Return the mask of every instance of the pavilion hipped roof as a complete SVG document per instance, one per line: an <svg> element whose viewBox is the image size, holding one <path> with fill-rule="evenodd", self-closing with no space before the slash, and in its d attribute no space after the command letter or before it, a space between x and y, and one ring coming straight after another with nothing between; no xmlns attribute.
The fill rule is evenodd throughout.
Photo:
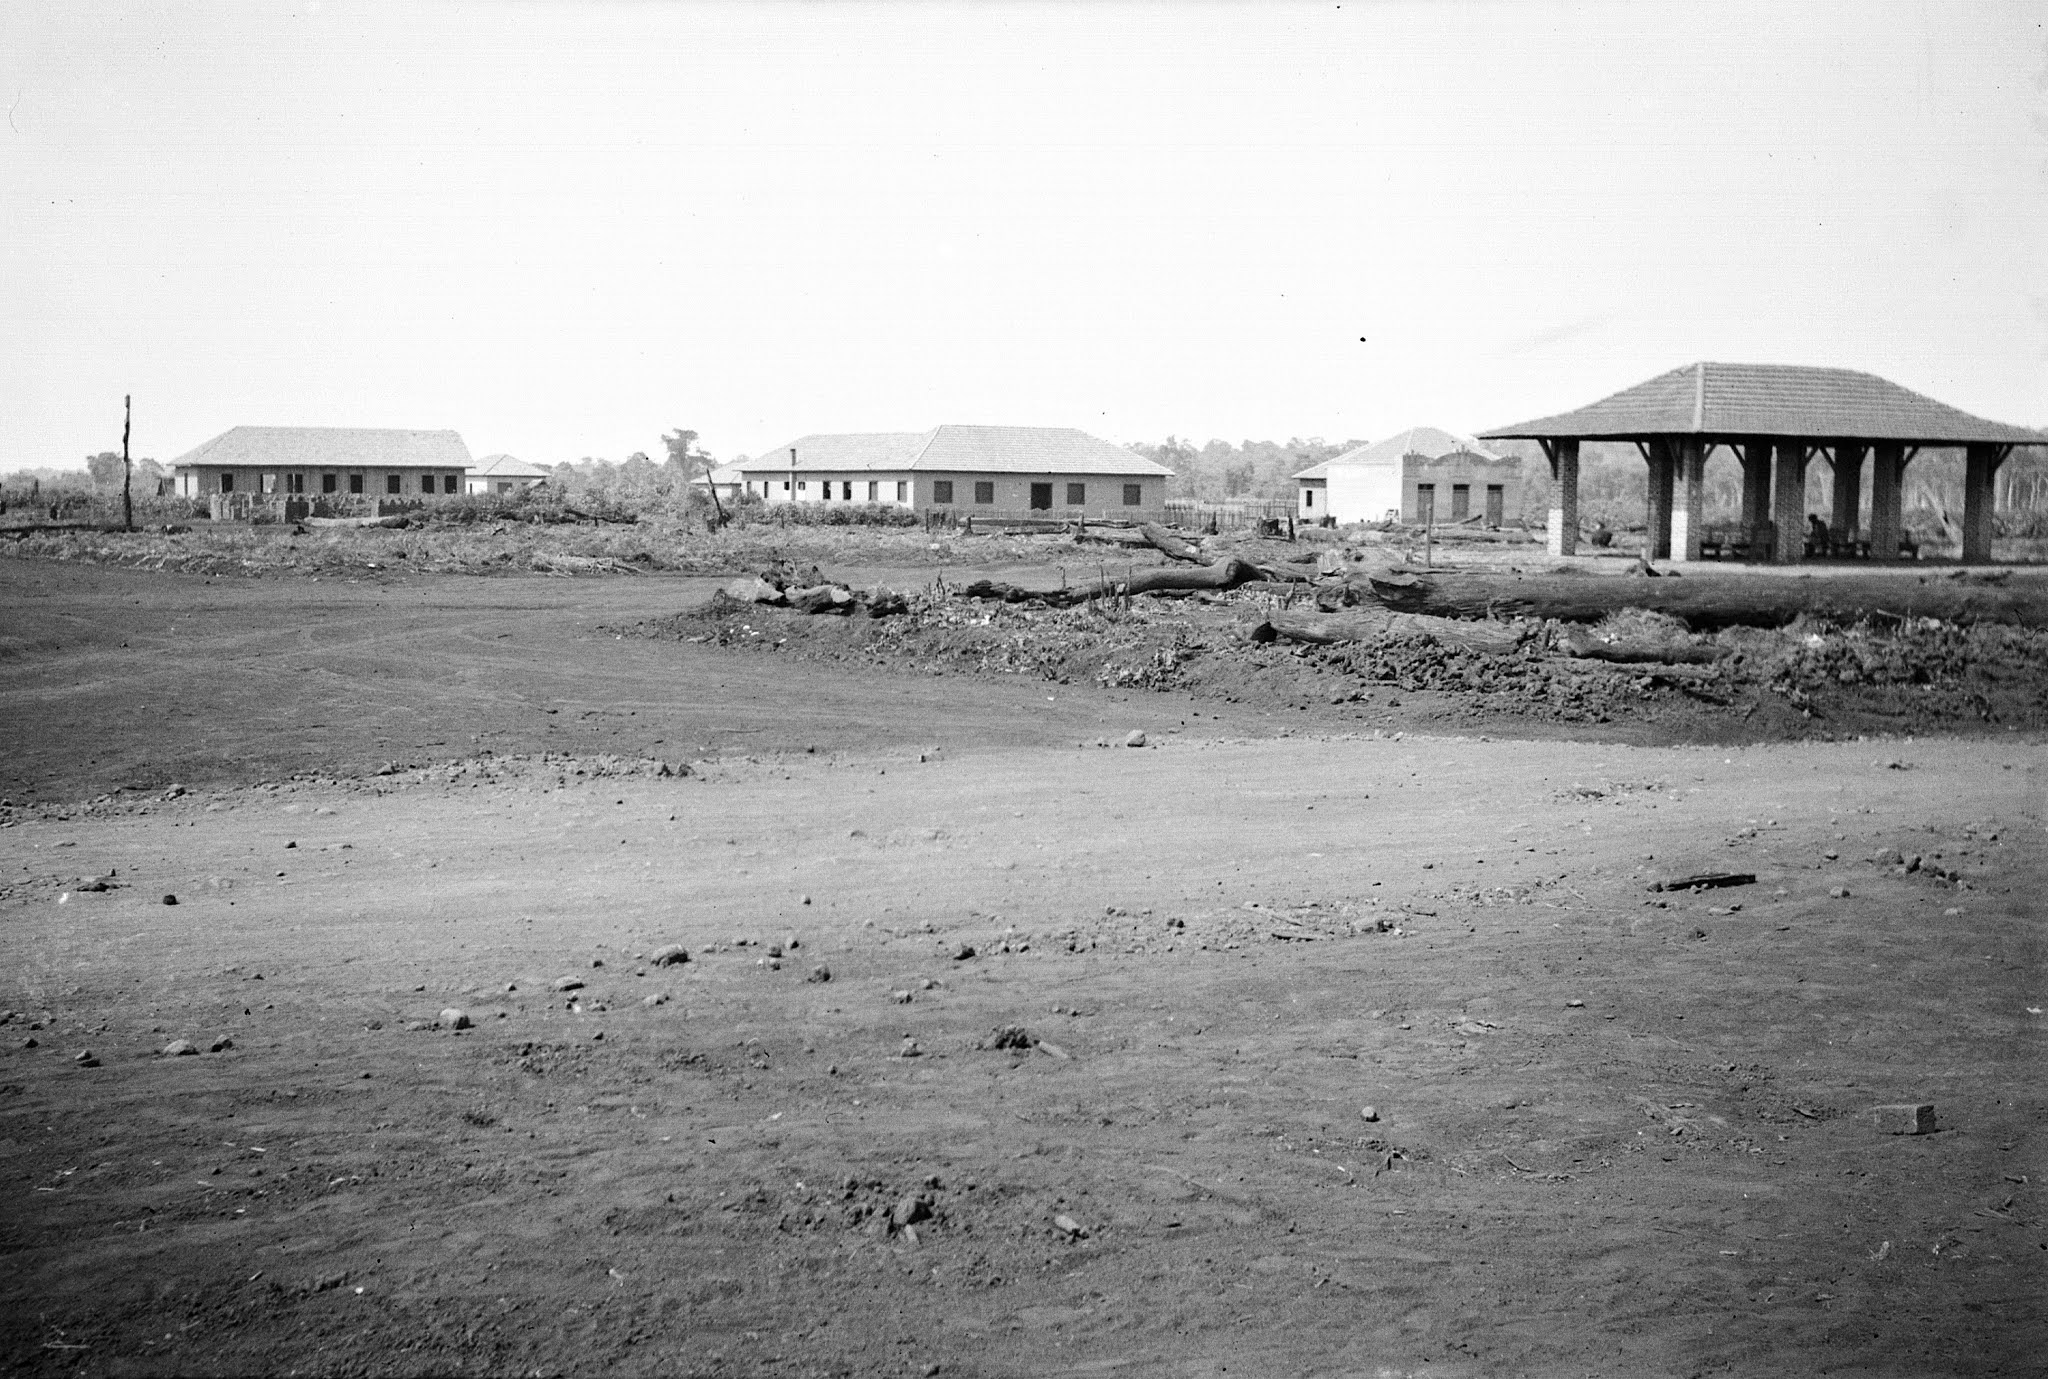
<svg viewBox="0 0 2048 1379"><path fill-rule="evenodd" d="M1634 439L1674 435L1900 442L1921 445L1996 444L2048 444L2048 434L1979 418L1871 374L1851 370L1800 366L1699 362L1678 368L1576 410L1481 432L1482 439Z"/></svg>

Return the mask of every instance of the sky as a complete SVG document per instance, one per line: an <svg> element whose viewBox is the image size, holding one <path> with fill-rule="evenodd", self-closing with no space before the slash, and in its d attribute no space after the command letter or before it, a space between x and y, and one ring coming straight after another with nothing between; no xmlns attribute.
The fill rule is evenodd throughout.
<svg viewBox="0 0 2048 1379"><path fill-rule="evenodd" d="M2048 426L2048 6L2027 2L1232 4L95 3L0 0L0 468L71 467L119 443L123 394L134 394L135 454L167 461L236 424L454 428L477 457L505 451L535 463L662 452L661 434L687 426L718 459L757 454L811 431L923 430L943 422L1075 426L1113 440L1376 439L1421 423L1467 433L1577 406L1698 358L1863 368L1993 420Z"/></svg>

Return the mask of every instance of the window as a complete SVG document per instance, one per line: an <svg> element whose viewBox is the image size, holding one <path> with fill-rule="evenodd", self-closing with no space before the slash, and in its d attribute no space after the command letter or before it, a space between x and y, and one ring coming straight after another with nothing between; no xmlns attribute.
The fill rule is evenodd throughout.
<svg viewBox="0 0 2048 1379"><path fill-rule="evenodd" d="M1052 505L1052 497L1053 485L1049 482L1043 483L1031 483L1030 490L1029 507L1033 510L1049 510Z"/></svg>
<svg viewBox="0 0 2048 1379"><path fill-rule="evenodd" d="M896 501L902 502L907 500L907 493L908 481L896 481Z"/></svg>
<svg viewBox="0 0 2048 1379"><path fill-rule="evenodd" d="M790 491L790 480L782 480L782 490L786 493Z"/></svg>
<svg viewBox="0 0 2048 1379"><path fill-rule="evenodd" d="M456 494L459 490L459 476L452 474L443 476L443 494Z"/></svg>
<svg viewBox="0 0 2048 1379"><path fill-rule="evenodd" d="M879 488L879 481L871 481L867 482L867 501L873 503L878 500Z"/></svg>
<svg viewBox="0 0 2048 1379"><path fill-rule="evenodd" d="M357 473L351 473L348 480L348 492L353 495L361 495L364 491L364 475Z"/></svg>
<svg viewBox="0 0 2048 1379"><path fill-rule="evenodd" d="M234 475L229 472L223 472L219 477L219 491L224 494L234 492Z"/></svg>
<svg viewBox="0 0 2048 1379"><path fill-rule="evenodd" d="M994 483L990 481L974 481L974 502L978 504L994 504Z"/></svg>
<svg viewBox="0 0 2048 1379"><path fill-rule="evenodd" d="M267 495L276 492L278 476L273 473L263 473L260 478L259 484L260 492Z"/></svg>
<svg viewBox="0 0 2048 1379"><path fill-rule="evenodd" d="M847 501L852 501L854 497L853 486L853 481L842 481L842 498Z"/></svg>
<svg viewBox="0 0 2048 1379"><path fill-rule="evenodd" d="M953 481L934 481L932 487L932 500L934 504L949 505L954 502L953 487Z"/></svg>
<svg viewBox="0 0 2048 1379"><path fill-rule="evenodd" d="M1127 506L1142 506L1142 484L1132 483L1123 485L1123 504Z"/></svg>
<svg viewBox="0 0 2048 1379"><path fill-rule="evenodd" d="M338 475L333 473L322 473L322 494L335 494L338 490Z"/></svg>
<svg viewBox="0 0 2048 1379"><path fill-rule="evenodd" d="M387 474L387 495L400 495L402 491L402 476L395 473Z"/></svg>
<svg viewBox="0 0 2048 1379"><path fill-rule="evenodd" d="M510 481L499 481L497 484L497 492L501 494L509 494L512 490L513 486Z"/></svg>
<svg viewBox="0 0 2048 1379"><path fill-rule="evenodd" d="M1313 509L1314 505L1315 493L1314 489L1303 489L1303 503L1304 509Z"/></svg>
<svg viewBox="0 0 2048 1379"><path fill-rule="evenodd" d="M1086 502L1086 487L1084 483L1067 483L1066 488L1066 506L1083 506Z"/></svg>
<svg viewBox="0 0 2048 1379"><path fill-rule="evenodd" d="M294 472L286 475L286 491L293 495L303 495L306 489L306 474Z"/></svg>
<svg viewBox="0 0 2048 1379"><path fill-rule="evenodd" d="M796 485L797 491L801 492L806 491L807 481L798 480ZM788 489L788 482L785 480L785 489Z"/></svg>

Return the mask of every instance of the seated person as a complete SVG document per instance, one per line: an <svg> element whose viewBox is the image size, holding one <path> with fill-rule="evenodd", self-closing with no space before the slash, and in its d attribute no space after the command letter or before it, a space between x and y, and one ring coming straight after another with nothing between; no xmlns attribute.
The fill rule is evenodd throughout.
<svg viewBox="0 0 2048 1379"><path fill-rule="evenodd" d="M1826 522L1819 515L1810 515L1808 519L1806 543L1808 554L1827 554L1830 548L1830 533Z"/></svg>

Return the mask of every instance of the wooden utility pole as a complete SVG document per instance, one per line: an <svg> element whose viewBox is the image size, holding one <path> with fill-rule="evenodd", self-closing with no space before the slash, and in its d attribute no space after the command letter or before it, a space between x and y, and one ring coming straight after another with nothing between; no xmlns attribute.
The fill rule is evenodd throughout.
<svg viewBox="0 0 2048 1379"><path fill-rule="evenodd" d="M716 481L712 478L713 462L708 455L704 461L704 477L713 503L717 521L717 529L722 528L725 523L725 515L718 495Z"/></svg>
<svg viewBox="0 0 2048 1379"><path fill-rule="evenodd" d="M123 461L124 469L123 499L124 511L124 530L130 532L134 531L131 486L132 473L129 451L130 433L132 417L132 395L124 395Z"/></svg>

